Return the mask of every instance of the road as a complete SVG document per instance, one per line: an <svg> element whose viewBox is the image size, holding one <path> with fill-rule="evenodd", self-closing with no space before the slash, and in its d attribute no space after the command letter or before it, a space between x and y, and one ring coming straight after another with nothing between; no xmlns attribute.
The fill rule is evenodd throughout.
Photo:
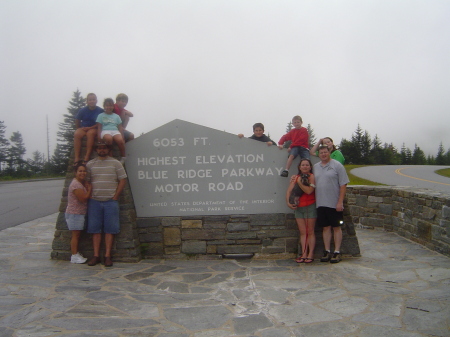
<svg viewBox="0 0 450 337"><path fill-rule="evenodd" d="M407 186L425 188L450 193L450 178L449 178L436 174L434 171L445 168L450 168L450 166L417 165L412 166L404 165L389 165L385 166L370 166L352 169L351 173L361 178L388 185Z"/></svg>
<svg viewBox="0 0 450 337"><path fill-rule="evenodd" d="M48 215L57 212L60 204L64 183L64 179L58 179L56 180L26 181L22 182L8 182L0 183L0 230L18 225L28 221Z"/></svg>

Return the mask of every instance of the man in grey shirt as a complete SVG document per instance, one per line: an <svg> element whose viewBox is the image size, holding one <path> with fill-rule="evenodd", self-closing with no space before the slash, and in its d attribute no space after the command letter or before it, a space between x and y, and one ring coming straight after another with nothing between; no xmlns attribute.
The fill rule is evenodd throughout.
<svg viewBox="0 0 450 337"><path fill-rule="evenodd" d="M326 262L337 263L341 261L341 257L340 248L342 240L343 210L343 204L346 191L346 185L350 182L343 165L330 157L330 151L327 146L319 146L319 154L320 162L314 165L313 172L315 176L316 188L317 225L323 228L323 238L325 249L321 262ZM331 228L333 228L333 232L335 249L333 254L331 254L331 239L332 235Z"/></svg>
<svg viewBox="0 0 450 337"><path fill-rule="evenodd" d="M97 157L87 163L88 178L92 185L92 195L88 202L88 221L87 232L93 234L93 243L94 255L88 262L88 266L93 266L100 262L100 246L103 231L105 238L105 258L104 263L105 267L110 267L113 265L111 255L111 251L115 235L120 232L120 223L119 218L120 214L119 201L119 197L125 186L127 175L121 163L117 160L109 156L110 147L104 142L98 142L96 146Z"/></svg>

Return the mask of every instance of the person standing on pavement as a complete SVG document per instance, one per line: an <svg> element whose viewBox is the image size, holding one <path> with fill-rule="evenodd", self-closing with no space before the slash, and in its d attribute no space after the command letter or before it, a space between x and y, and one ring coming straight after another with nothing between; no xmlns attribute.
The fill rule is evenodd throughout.
<svg viewBox="0 0 450 337"><path fill-rule="evenodd" d="M340 248L342 241L343 209L344 198L346 191L346 187L349 181L346 171L343 165L330 157L330 149L325 145L319 146L319 157L321 161L315 164L313 170L315 177L316 189L317 225L323 228L323 238L325 249L322 257L320 261L325 262L337 263L341 261L341 255ZM331 241L332 233L331 228L333 228L334 244L335 249L333 254L331 254Z"/></svg>
<svg viewBox="0 0 450 337"><path fill-rule="evenodd" d="M111 267L113 264L111 254L114 236L120 232L119 205L119 197L125 186L127 175L121 163L117 160L109 156L110 147L104 142L98 142L96 146L97 157L87 163L88 178L92 185L92 195L88 203L88 221L87 232L93 234L93 245L94 255L88 262L88 266L93 266L101 262L100 255L100 247L103 231L105 238L105 248L104 263L105 267Z"/></svg>
<svg viewBox="0 0 450 337"><path fill-rule="evenodd" d="M91 195L91 190L92 188L90 183L86 181L86 177L87 173L85 165L78 163L74 170L75 176L69 186L68 193L68 200L65 217L68 228L71 232L71 263L84 264L87 259L80 254L78 250L79 240L81 234L85 226L85 218L87 210L87 203Z"/></svg>

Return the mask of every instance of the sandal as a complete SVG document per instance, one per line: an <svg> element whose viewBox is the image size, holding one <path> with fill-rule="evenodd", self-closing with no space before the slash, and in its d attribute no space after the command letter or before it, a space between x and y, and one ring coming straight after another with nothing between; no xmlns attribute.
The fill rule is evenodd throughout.
<svg viewBox="0 0 450 337"><path fill-rule="evenodd" d="M301 263L305 262L305 258L301 257L298 257L295 261L295 262L300 263Z"/></svg>
<svg viewBox="0 0 450 337"><path fill-rule="evenodd" d="M75 162L74 160L73 166L74 168L82 163L82 161L80 160Z"/></svg>
<svg viewBox="0 0 450 337"><path fill-rule="evenodd" d="M314 260L314 258L306 258L305 260L304 258L304 263L312 263Z"/></svg>

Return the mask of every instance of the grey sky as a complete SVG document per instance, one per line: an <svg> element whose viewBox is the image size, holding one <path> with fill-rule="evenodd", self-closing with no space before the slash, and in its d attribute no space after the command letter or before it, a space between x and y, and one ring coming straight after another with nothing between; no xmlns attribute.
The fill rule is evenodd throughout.
<svg viewBox="0 0 450 337"><path fill-rule="evenodd" d="M2 107L0 119L5 122L8 138L14 130L22 132L29 157L35 149L46 153L46 114L49 119L51 153L56 145L57 123L61 121L74 91L79 88L83 95L95 91L101 105L104 98L123 92L130 96L128 109L136 114L127 127L138 136L177 118L220 130L251 136L254 122L263 122L271 138L277 141L284 133L287 124L295 114L302 115L305 127L310 122L317 137L331 136L338 144L342 138L350 138L358 123L373 136L378 135L382 142L392 142L400 149L403 142L413 150L415 142L428 154L435 155L441 140L446 150L450 147L450 38L450 2L430 0L378 1L232 1L155 1L81 0L47 1L0 0L0 51Z"/></svg>

